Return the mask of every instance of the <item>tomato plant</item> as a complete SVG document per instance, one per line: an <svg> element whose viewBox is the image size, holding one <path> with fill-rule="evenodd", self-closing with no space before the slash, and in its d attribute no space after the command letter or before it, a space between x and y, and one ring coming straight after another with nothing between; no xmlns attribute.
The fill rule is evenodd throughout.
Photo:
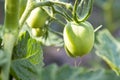
<svg viewBox="0 0 120 80"><path fill-rule="evenodd" d="M4 24L0 24L0 80L57 80L120 80L120 54L120 45L119 38L115 39L107 29L106 30L103 26L103 30L98 31L99 27L95 30L93 29L97 27L93 23L95 22L90 19L88 19L92 11L93 4L93 0L74 0L76 1L64 0L2 0L4 4L4 9L5 13ZM114 26L118 21L113 22L112 18L114 17L111 12L113 0L98 0L96 1L101 7L105 13L105 22L107 22L108 26ZM46 66L46 59L45 55L49 56L48 59L54 59L57 61L61 62L61 61L65 62L73 60L75 66L65 65L61 67L56 66L56 64ZM56 54L58 52L68 53L69 57L65 54ZM50 46L50 51L47 51L45 48ZM54 51L51 48L55 47L58 50ZM50 53L51 52L55 54L46 54L45 50L46 51ZM55 57L57 55L61 56L62 58ZM107 66L100 64L104 62ZM115 29L115 27L108 30L112 31L111 29ZM98 18L92 18L93 19L98 20ZM84 66L88 60L88 64ZM78 59L80 59L80 62L77 62ZM91 60L88 59L91 57ZM119 19L118 22L119 24Z"/></svg>

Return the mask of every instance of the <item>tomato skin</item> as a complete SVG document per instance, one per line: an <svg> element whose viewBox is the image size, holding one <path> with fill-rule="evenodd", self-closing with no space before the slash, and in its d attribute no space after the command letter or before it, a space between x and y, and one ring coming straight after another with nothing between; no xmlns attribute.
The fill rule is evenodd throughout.
<svg viewBox="0 0 120 80"><path fill-rule="evenodd" d="M30 27L35 28L43 27L44 26L46 21L48 17L48 15L42 8L38 7L33 10L32 11L30 15L27 20L27 23Z"/></svg>
<svg viewBox="0 0 120 80"><path fill-rule="evenodd" d="M92 26L89 22L85 21L83 22L80 23L80 24L73 22L68 22L65 27L63 32L63 36L65 45L65 49L68 55L72 57L75 57L80 56L80 57L90 52L93 46L94 42L94 30Z"/></svg>

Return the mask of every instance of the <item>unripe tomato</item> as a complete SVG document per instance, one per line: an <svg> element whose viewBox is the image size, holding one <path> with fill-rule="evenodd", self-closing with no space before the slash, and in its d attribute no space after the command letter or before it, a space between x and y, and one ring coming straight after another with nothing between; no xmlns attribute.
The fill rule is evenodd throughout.
<svg viewBox="0 0 120 80"><path fill-rule="evenodd" d="M46 31L44 30L46 29L40 28L32 28L32 35L36 37L40 37L44 35Z"/></svg>
<svg viewBox="0 0 120 80"><path fill-rule="evenodd" d="M44 26L46 21L48 17L48 15L42 8L38 7L34 9L31 13L27 20L27 23L30 27L35 28L43 27Z"/></svg>
<svg viewBox="0 0 120 80"><path fill-rule="evenodd" d="M65 49L67 53L68 54L72 57L75 57L80 56L80 57L88 53L89 53L93 46L94 42L94 31L93 27L89 22L85 21L86 22L81 22L80 24L73 22L68 22L65 27L64 29L63 36L65 45Z"/></svg>

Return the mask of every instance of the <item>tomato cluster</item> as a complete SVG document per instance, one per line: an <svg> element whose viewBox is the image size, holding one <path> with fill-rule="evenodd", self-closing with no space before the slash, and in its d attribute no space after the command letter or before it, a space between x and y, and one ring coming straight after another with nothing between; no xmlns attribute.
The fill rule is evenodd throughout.
<svg viewBox="0 0 120 80"><path fill-rule="evenodd" d="M74 21L79 18L75 18L77 19L74 19L70 21L68 19L68 23L65 26L63 34L65 49L68 55L72 56L70 57L75 57L80 56L80 57L90 52L93 46L94 42L94 30L92 25L87 21L85 21L86 19L83 21L80 22ZM41 7L38 7L33 10L32 11L27 19L27 23L28 25L31 29L32 35L38 37L40 37L44 35L46 30L45 29L44 24L45 26L45 23L47 20L49 16L47 12ZM20 9L22 15L24 9L26 8L23 9ZM25 2L21 2L25 4L26 2L26 0L20 0ZM25 7L24 5L23 7ZM88 16L87 14L86 16Z"/></svg>
<svg viewBox="0 0 120 80"><path fill-rule="evenodd" d="M46 31L44 26L46 21L47 21L48 17L49 17L46 11L43 9L39 7L37 8L35 8L31 13L27 20L27 22L28 26L32 28L32 32L33 36L39 37L43 35L44 35L45 31Z"/></svg>

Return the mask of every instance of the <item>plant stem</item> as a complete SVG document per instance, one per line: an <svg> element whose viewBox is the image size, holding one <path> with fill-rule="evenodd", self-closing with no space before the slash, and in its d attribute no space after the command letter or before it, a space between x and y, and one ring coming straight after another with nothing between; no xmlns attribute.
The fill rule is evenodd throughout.
<svg viewBox="0 0 120 80"><path fill-rule="evenodd" d="M72 14L73 12L73 19L78 23L79 22L77 17L77 13L75 12L77 12L78 0L75 0L73 11ZM83 2L83 1L84 0L80 1Z"/></svg>
<svg viewBox="0 0 120 80"><path fill-rule="evenodd" d="M28 0L28 3L26 8L20 20L19 19L20 27L21 28L23 26L27 18L33 9L38 8L36 7L47 6L52 6L56 4L57 5L65 6L65 7L70 9L71 11L72 9L72 5L71 4L58 1L50 1L38 2L36 3L32 0Z"/></svg>
<svg viewBox="0 0 120 80"><path fill-rule="evenodd" d="M53 6L52 8L54 13L60 14L62 16L67 19L68 21L72 21L72 18L67 13L65 13L65 11L63 11L62 12L54 8ZM64 12L64 13L63 13Z"/></svg>
<svg viewBox="0 0 120 80"><path fill-rule="evenodd" d="M2 80L9 80L9 75L11 62L12 51L14 46L14 44L16 40L16 36L14 36L14 35L9 33L5 33L4 38L4 54L6 55L7 61L3 66L2 69L1 73L2 72L1 76L2 74ZM8 39L9 39L9 40L8 41Z"/></svg>
<svg viewBox="0 0 120 80"><path fill-rule="evenodd" d="M45 2L40 2L35 5L35 7L44 6L51 6L56 4L57 5L65 6L67 8L71 10L72 10L72 5L70 3L66 3L59 1L43 1Z"/></svg>
<svg viewBox="0 0 120 80"><path fill-rule="evenodd" d="M3 46L4 52L5 56L6 54L7 61L3 66L1 71L2 79L3 80L9 80L9 76L11 61L12 51L18 35L19 19L18 21L19 17L18 15L19 7L19 0L5 0L5 14L4 29L4 33L3 40L4 48Z"/></svg>
<svg viewBox="0 0 120 80"><path fill-rule="evenodd" d="M19 21L20 27L19 25L20 29L24 24L31 11L34 9L35 5L35 1L31 0L28 0L26 8L22 16Z"/></svg>

